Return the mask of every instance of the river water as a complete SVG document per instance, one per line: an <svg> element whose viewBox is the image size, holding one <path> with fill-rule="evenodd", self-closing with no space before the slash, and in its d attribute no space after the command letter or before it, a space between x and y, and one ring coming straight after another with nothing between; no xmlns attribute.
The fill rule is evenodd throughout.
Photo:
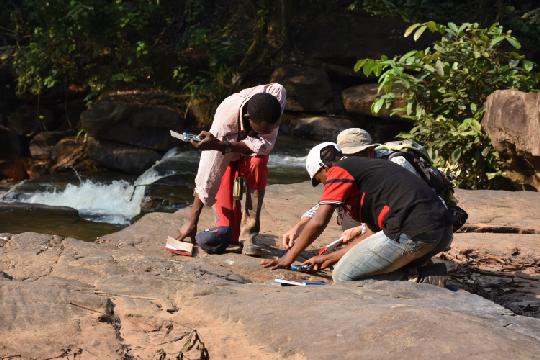
<svg viewBox="0 0 540 360"><path fill-rule="evenodd" d="M185 149L171 149L162 159L140 176L136 177L107 171L90 174L63 173L21 183L0 195L2 209L0 206L0 233L17 233L30 231L44 233L52 233L64 236L71 236L93 242L98 236L118 230L130 224L143 214L152 211L161 211L172 212L189 204L192 200L193 181L198 167L199 151ZM280 136L274 150L269 159L269 184L299 182L307 180L304 162L306 154L315 142ZM77 210L76 214L68 209L64 211L60 207L68 207ZM22 204L33 204L22 209L18 208ZM34 204L43 204L54 208L43 207Z"/></svg>

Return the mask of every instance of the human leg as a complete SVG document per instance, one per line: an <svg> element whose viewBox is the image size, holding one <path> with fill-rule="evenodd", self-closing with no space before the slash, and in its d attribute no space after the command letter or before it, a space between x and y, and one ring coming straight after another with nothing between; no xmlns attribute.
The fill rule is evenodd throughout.
<svg viewBox="0 0 540 360"><path fill-rule="evenodd" d="M245 197L244 212L242 216L240 235L239 239L243 242L243 253L252 256L260 256L261 252L260 247L254 241L260 230L260 218L267 181L267 171L268 156L252 156L243 159L243 166L240 172L246 179L246 192Z"/></svg>
<svg viewBox="0 0 540 360"><path fill-rule="evenodd" d="M378 275L391 273L403 267L413 261L425 255L434 249L438 243L429 243L414 241L405 234L402 234L397 241L390 239L381 231L367 238L355 246L346 253L336 265L332 274L334 281L351 281L374 277Z"/></svg>
<svg viewBox="0 0 540 360"><path fill-rule="evenodd" d="M216 226L226 226L231 227L232 231L231 242L236 243L238 242L240 232L241 210L240 201L233 199L233 191L234 179L236 178L238 171L238 161L234 161L229 163L222 178L216 198L215 209L217 220Z"/></svg>

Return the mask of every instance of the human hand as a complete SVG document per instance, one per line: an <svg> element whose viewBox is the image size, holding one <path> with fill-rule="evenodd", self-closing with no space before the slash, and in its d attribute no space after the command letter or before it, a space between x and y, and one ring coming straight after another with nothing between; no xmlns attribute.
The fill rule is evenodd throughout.
<svg viewBox="0 0 540 360"><path fill-rule="evenodd" d="M174 238L177 240L181 241L187 237L191 238L191 242L194 243L195 239L195 236L197 232L197 224L193 224L193 223L189 221L185 223L184 223L180 229L178 235Z"/></svg>
<svg viewBox="0 0 540 360"><path fill-rule="evenodd" d="M260 262L263 267L272 269L273 270L284 268L288 269L292 263L294 261L291 261L287 260L285 256L282 257L278 259L265 259Z"/></svg>
<svg viewBox="0 0 540 360"><path fill-rule="evenodd" d="M313 271L316 271L328 268L336 262L336 261L329 256L325 255L317 255L305 261L303 264L311 266Z"/></svg>
<svg viewBox="0 0 540 360"><path fill-rule="evenodd" d="M293 247L295 240L298 236L298 234L296 226L287 231L286 233L282 235L282 243L284 248L288 250L289 249Z"/></svg>
<svg viewBox="0 0 540 360"><path fill-rule="evenodd" d="M202 140L197 142L195 141L191 141L192 146L202 151L207 150L216 150L216 146L221 142L211 133L206 131L201 131L201 132L198 137Z"/></svg>
<svg viewBox="0 0 540 360"><path fill-rule="evenodd" d="M359 227L354 227L346 230L342 233L341 237L343 244L345 244L353 240L358 236L362 234L362 226L357 226Z"/></svg>

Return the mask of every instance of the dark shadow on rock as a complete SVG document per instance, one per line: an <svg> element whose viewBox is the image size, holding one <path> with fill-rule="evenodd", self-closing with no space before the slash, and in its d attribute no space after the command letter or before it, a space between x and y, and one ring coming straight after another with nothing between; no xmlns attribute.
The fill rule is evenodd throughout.
<svg viewBox="0 0 540 360"><path fill-rule="evenodd" d="M537 296L540 292L540 278L538 271L540 260L531 258L527 261L527 259L511 260L494 256L483 258L473 251L463 254L470 259L462 264L445 258L445 254L440 255L448 267L450 278L447 285L451 288L461 289L490 300L510 310L516 314L529 317L540 318L540 300ZM498 270L487 270L484 265L498 263Z"/></svg>

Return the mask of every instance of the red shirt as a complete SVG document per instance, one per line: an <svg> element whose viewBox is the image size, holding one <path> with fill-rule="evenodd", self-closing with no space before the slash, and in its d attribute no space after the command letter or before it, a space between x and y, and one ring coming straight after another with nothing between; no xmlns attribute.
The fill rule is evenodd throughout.
<svg viewBox="0 0 540 360"><path fill-rule="evenodd" d="M337 166L333 166L327 170L327 177L319 204L333 204L341 206L353 219L360 222L362 221L360 213L360 201L359 203L360 193L353 176L346 170Z"/></svg>

